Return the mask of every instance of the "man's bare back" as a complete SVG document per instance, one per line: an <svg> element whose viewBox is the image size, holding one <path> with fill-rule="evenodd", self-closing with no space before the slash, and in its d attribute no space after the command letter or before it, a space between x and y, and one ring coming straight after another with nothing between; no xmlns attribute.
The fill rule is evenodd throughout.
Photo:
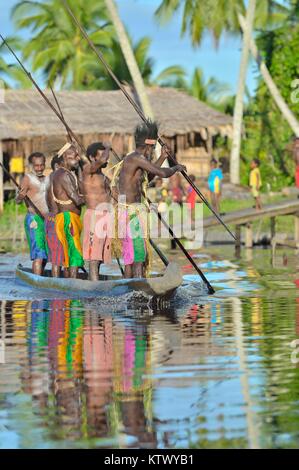
<svg viewBox="0 0 299 470"><path fill-rule="evenodd" d="M126 203L129 204L137 203L141 202L142 192L142 185L144 178L144 174L146 171L149 175L158 176L162 178L168 178L178 171L184 170L186 168L181 165L177 165L171 168L163 168L152 162L141 153L136 150L124 158L119 178L119 193L126 196Z"/></svg>

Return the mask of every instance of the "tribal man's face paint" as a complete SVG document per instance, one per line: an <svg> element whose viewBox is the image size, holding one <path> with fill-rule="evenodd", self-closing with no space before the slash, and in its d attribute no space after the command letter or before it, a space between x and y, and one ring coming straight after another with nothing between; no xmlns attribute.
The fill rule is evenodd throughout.
<svg viewBox="0 0 299 470"><path fill-rule="evenodd" d="M41 157L35 157L33 160L32 165L32 169L35 175L39 177L43 176L43 174L45 170L45 159Z"/></svg>

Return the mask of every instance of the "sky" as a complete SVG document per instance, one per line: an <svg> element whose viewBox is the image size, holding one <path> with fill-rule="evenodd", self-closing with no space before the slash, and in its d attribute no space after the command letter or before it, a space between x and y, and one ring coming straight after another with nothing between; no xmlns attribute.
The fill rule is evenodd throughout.
<svg viewBox="0 0 299 470"><path fill-rule="evenodd" d="M180 33L181 18L178 13L169 24L160 26L154 17L154 13L161 0L116 0L120 15L134 42L145 36L150 36L152 40L150 55L154 60L154 75L158 75L160 71L171 65L182 65L190 76L195 67L202 67L206 79L212 76L229 85L234 94L236 91L241 50L241 42L239 38L225 37L221 39L218 49L215 49L212 39L209 34L205 35L203 42L199 48L194 49L188 36L182 37ZM10 9L18 2L14 0L0 0L0 31L3 36L17 34L10 19ZM255 64L251 63L248 70L247 85L250 93L254 93L257 72ZM28 33L22 32L17 33L28 38Z"/></svg>

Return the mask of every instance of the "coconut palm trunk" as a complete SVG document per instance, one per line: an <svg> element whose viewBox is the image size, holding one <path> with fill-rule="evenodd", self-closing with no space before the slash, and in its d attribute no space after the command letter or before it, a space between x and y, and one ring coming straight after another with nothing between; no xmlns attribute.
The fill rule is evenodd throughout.
<svg viewBox="0 0 299 470"><path fill-rule="evenodd" d="M3 173L2 166L1 166L3 163L3 153L2 142L0 139L0 164L1 162L0 169L0 213L4 212L3 211L4 203L4 190Z"/></svg>
<svg viewBox="0 0 299 470"><path fill-rule="evenodd" d="M269 91L271 95L277 106L288 123L296 136L299 137L299 123L294 115L283 98L272 77L268 69L259 52L255 42L251 35L250 42L250 50L259 67L260 72ZM245 34L246 22L244 16L239 13L238 17L241 28Z"/></svg>
<svg viewBox="0 0 299 470"><path fill-rule="evenodd" d="M144 83L138 66L128 37L123 24L121 20L116 6L114 0L105 0L106 6L109 12L110 16L118 36L119 42L127 65L130 72L135 89L138 95L141 106L145 115L153 120L154 115L149 101Z"/></svg>
<svg viewBox="0 0 299 470"><path fill-rule="evenodd" d="M231 154L230 165L230 178L232 183L236 184L240 184L240 157L241 139L243 120L243 104L249 56L250 41L253 27L255 12L256 0L249 0L246 18L246 25L243 37L243 43L237 92L234 109L233 128L233 137Z"/></svg>

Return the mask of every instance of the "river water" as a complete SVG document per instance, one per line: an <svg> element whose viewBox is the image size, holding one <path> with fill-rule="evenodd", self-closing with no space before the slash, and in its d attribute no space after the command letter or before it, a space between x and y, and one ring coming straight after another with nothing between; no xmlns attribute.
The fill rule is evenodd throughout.
<svg viewBox="0 0 299 470"><path fill-rule="evenodd" d="M129 296L97 299L77 299L75 292L71 299L55 294L29 289L14 279L14 267L25 258L7 255L0 256L0 448L278 448L298 447L299 429L299 370L294 340L299 339L299 290L298 258L294 250L278 249L274 261L269 250L242 251L241 259L236 260L231 246L219 246L194 254L196 261L208 274L208 278L217 291L213 298L206 295L191 268L179 255L175 256L182 266L185 281L172 302L155 309L147 299Z"/></svg>

